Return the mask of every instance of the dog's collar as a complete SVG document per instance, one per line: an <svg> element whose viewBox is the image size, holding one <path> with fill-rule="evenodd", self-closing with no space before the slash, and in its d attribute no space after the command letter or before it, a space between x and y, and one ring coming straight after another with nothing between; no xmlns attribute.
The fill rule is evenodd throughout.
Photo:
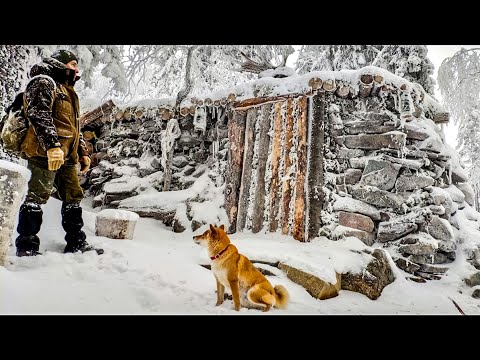
<svg viewBox="0 0 480 360"><path fill-rule="evenodd" d="M228 245L226 245L228 246L224 248L226 249L224 249L216 255L212 257L209 258L212 260L214 260L220 257L227 249L230 244Z"/></svg>

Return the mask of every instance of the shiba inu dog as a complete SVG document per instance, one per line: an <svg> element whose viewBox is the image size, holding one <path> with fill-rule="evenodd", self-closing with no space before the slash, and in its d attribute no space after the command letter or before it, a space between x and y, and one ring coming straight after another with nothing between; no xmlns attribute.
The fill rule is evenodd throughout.
<svg viewBox="0 0 480 360"><path fill-rule="evenodd" d="M194 242L206 248L211 260L211 269L215 277L217 286L217 306L223 304L225 287L230 288L232 294L235 310L239 311L241 306L248 308L260 309L267 312L272 306L276 308L286 308L289 301L289 294L285 287L281 285L277 285L273 287L266 277L254 266L248 258L238 252L238 249L231 243L229 238L224 229L224 225L217 227L210 224L209 229L202 234L193 237Z"/></svg>

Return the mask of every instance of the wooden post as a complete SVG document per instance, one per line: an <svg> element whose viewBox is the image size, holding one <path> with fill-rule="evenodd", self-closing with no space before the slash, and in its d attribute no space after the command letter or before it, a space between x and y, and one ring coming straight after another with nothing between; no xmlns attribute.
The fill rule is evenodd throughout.
<svg viewBox="0 0 480 360"><path fill-rule="evenodd" d="M171 166L173 157L173 152L174 150L172 146L172 149L169 151L167 160L166 165L164 176L164 180L163 191L169 191L170 189L171 178L172 172Z"/></svg>
<svg viewBox="0 0 480 360"><path fill-rule="evenodd" d="M166 138L161 140L162 142L162 153L168 151L165 167L163 191L170 191L170 187L172 171L171 166L172 168L172 163L173 155L175 147L175 140L181 135L181 131L179 127L177 119L173 119L168 122L164 135ZM169 138L172 142L171 147L172 148L168 149L169 146L167 142L164 143L163 141L168 141Z"/></svg>
<svg viewBox="0 0 480 360"><path fill-rule="evenodd" d="M312 89L313 90L321 89L322 87L323 82L322 79L314 77L309 80L308 84Z"/></svg>
<svg viewBox="0 0 480 360"><path fill-rule="evenodd" d="M379 93L381 89L384 84L384 80L383 76L376 74L378 75L373 76L373 87L371 92L371 96L377 96Z"/></svg>
<svg viewBox="0 0 480 360"><path fill-rule="evenodd" d="M347 98L349 94L350 90L350 88L348 84L342 84L340 83L337 87L336 91L336 95L340 97L341 98Z"/></svg>
<svg viewBox="0 0 480 360"><path fill-rule="evenodd" d="M279 191L278 187L279 179L279 164L281 152L282 117L282 107L287 103L283 102L277 102L275 105L275 116L273 132L272 157L272 174L270 190L269 231L274 232L278 229L278 224L279 196Z"/></svg>
<svg viewBox="0 0 480 360"><path fill-rule="evenodd" d="M310 145L308 152L308 195L309 203L307 211L308 221L307 236L307 240L317 237L322 224L321 219L321 212L323 208L323 193L322 189L324 180L323 159L324 135L323 125L325 121L325 93L318 93L311 98L311 113L308 120L310 124L311 137Z"/></svg>
<svg viewBox="0 0 480 360"><path fill-rule="evenodd" d="M246 217L248 208L249 195L251 182L252 165L254 148L256 134L255 131L255 126L257 119L257 108L250 108L247 112L245 131L245 138L244 153L242 174L238 206L237 222L236 227L236 231L240 231L244 229L246 221Z"/></svg>
<svg viewBox="0 0 480 360"><path fill-rule="evenodd" d="M288 99L287 102L286 116L285 120L286 126L285 134L284 153L284 164L282 185L281 222L282 233L287 235L290 233L289 228L290 209L291 191L290 167L292 164L290 157L290 150L292 146L293 136L293 99Z"/></svg>
<svg viewBox="0 0 480 360"><path fill-rule="evenodd" d="M295 185L295 201L293 225L293 236L296 240L305 241L305 177L307 165L307 97L301 97L298 102L299 114L298 119L297 142L297 169Z"/></svg>
<svg viewBox="0 0 480 360"><path fill-rule="evenodd" d="M262 106L261 109L261 115L258 120L260 123L259 139L258 154L258 163L255 182L255 191L253 212L252 221L252 232L255 233L259 232L263 226L265 201L265 181L266 165L268 157L269 141L268 133L270 128L270 114L274 105L270 103Z"/></svg>
<svg viewBox="0 0 480 360"><path fill-rule="evenodd" d="M335 79L328 79L324 81L322 86L325 91L330 92L334 92L336 89L336 84Z"/></svg>
<svg viewBox="0 0 480 360"><path fill-rule="evenodd" d="M366 97L370 95L373 85L374 78L372 75L368 74L363 74L365 75L361 75L360 80L359 89L359 96L362 97Z"/></svg>
<svg viewBox="0 0 480 360"><path fill-rule="evenodd" d="M245 131L247 112L240 110L231 112L231 117L228 122L228 137L230 145L228 153L228 165L226 173L225 198L225 208L229 219L230 225L228 232L231 233L235 232L237 223L237 218L239 197L242 174L245 139Z"/></svg>

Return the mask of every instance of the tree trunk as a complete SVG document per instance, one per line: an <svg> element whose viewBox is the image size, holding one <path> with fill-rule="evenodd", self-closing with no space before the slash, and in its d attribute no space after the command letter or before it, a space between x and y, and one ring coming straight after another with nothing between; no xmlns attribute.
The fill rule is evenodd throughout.
<svg viewBox="0 0 480 360"><path fill-rule="evenodd" d="M190 92L193 85L193 80L191 76L191 64L192 60L193 52L199 45L189 46L187 53L186 62L186 71L184 81L184 87L178 92L175 105L174 116L179 112L180 107L181 103L187 96Z"/></svg>

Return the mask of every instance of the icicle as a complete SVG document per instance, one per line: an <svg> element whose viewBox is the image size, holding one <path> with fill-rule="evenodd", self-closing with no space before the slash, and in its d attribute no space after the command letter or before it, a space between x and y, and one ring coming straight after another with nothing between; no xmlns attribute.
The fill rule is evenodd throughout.
<svg viewBox="0 0 480 360"><path fill-rule="evenodd" d="M213 153L212 155L214 160L218 159L217 158L217 153L219 150L219 144L218 140L214 140L212 143L212 153Z"/></svg>

